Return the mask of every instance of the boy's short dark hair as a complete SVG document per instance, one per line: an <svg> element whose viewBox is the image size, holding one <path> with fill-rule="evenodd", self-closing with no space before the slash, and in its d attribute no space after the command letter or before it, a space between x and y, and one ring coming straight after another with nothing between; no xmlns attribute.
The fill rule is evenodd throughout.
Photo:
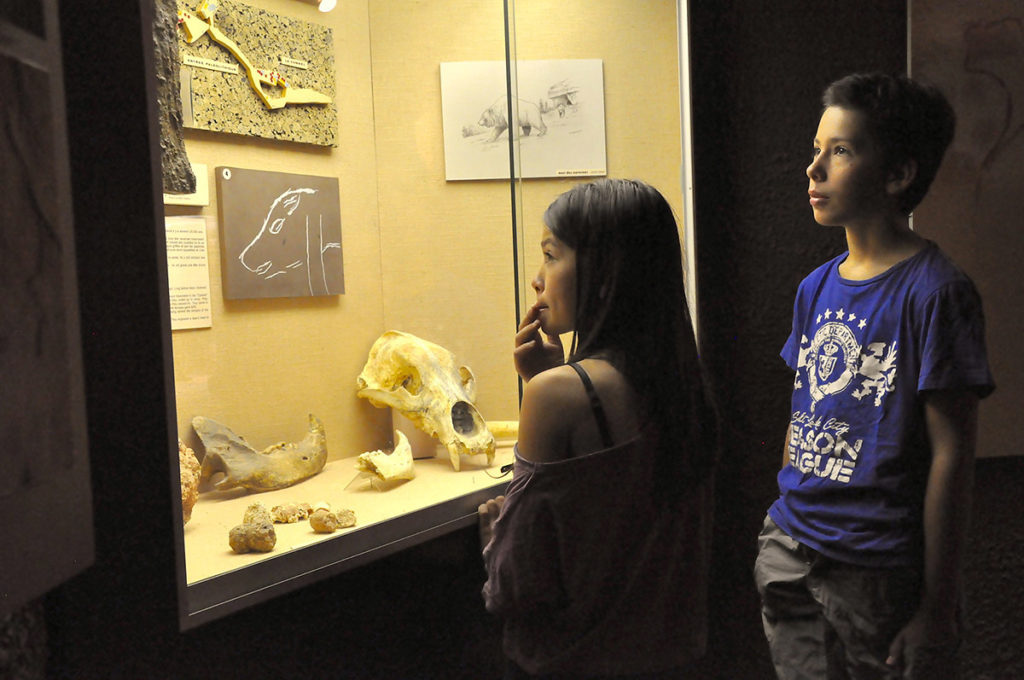
<svg viewBox="0 0 1024 680"><path fill-rule="evenodd" d="M899 207L904 214L909 214L925 196L938 170L945 152L953 138L956 118L952 107L939 89L901 75L895 76L879 73L852 74L834 82L827 87L821 100L825 108L833 106L862 112L866 116L870 133L882 149L887 168L894 169L911 159L917 163L917 172L913 181L899 198Z"/></svg>

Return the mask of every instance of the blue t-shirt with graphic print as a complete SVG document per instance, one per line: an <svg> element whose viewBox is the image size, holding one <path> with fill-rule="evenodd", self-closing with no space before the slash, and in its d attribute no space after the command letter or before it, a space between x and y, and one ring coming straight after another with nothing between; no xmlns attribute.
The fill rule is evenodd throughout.
<svg viewBox="0 0 1024 680"><path fill-rule="evenodd" d="M778 474L780 497L771 507L768 514L789 536L829 557L869 567L919 564L923 545L923 500L930 462L922 395L927 390L971 389L983 397L995 389L986 355L981 300L972 282L930 241L923 250L872 279L858 281L843 279L837 270L848 252L819 267L801 283L795 300L792 332L780 354L795 374L791 414L789 462Z"/></svg>

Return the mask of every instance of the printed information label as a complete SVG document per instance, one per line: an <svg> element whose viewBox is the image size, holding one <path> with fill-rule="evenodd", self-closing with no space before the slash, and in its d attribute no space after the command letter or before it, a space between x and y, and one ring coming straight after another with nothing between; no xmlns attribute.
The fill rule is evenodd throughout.
<svg viewBox="0 0 1024 680"><path fill-rule="evenodd" d="M308 61L293 58L285 56L281 56L279 61L281 65L297 68L304 70L308 70L310 66Z"/></svg>
<svg viewBox="0 0 1024 680"><path fill-rule="evenodd" d="M227 73L236 74L240 71L237 64L202 58L191 55L184 55L182 61L182 65L190 66Z"/></svg>
<svg viewBox="0 0 1024 680"><path fill-rule="evenodd" d="M212 325L209 271L207 251L207 226L205 217L168 217L165 222L170 308L172 330L207 328Z"/></svg>

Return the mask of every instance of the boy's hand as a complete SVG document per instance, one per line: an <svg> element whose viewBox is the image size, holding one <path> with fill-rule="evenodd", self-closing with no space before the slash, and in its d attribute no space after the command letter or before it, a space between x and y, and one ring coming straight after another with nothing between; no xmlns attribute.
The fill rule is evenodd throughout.
<svg viewBox="0 0 1024 680"><path fill-rule="evenodd" d="M923 609L918 609L914 616L898 634L890 646L889 653L886 664L902 671L906 654L917 648L946 644L951 645L956 645L958 637L958 627L954 615L930 615Z"/></svg>
<svg viewBox="0 0 1024 680"><path fill-rule="evenodd" d="M542 331L537 306L533 305L528 311L521 323L515 338L514 361L517 372L527 382L541 372L562 365L564 361L564 352L560 337L556 335L549 335Z"/></svg>
<svg viewBox="0 0 1024 680"><path fill-rule="evenodd" d="M499 515L505 500L505 496L499 496L484 503L478 506L479 531L481 543L481 549L485 548L490 541L493 535L493 526Z"/></svg>

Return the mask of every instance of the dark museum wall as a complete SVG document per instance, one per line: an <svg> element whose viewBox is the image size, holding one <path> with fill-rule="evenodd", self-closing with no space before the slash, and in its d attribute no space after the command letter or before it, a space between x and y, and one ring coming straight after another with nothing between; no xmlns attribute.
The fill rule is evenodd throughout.
<svg viewBox="0 0 1024 680"><path fill-rule="evenodd" d="M807 207L805 171L819 115L821 89L835 78L858 70L902 71L906 61L906 16L903 2L853 3L836 0L814 3L788 3L785 12L775 3L751 0L713 9L703 3L691 3L692 90L699 305L702 351L719 396L724 432L716 493L716 547L713 565L711 654L716 678L772 678L752 577L757 535L766 510L777 495L775 479L782 457L793 375L777 355L788 334L795 291L802 277L844 248L843 231L818 228Z"/></svg>
<svg viewBox="0 0 1024 680"><path fill-rule="evenodd" d="M154 127L146 114L147 71L152 55L144 48L147 2L61 2L66 74L97 543L97 564L45 597L49 678L212 678L481 679L501 677L499 627L484 611L478 593L483 580L475 530L462 531L183 633L178 630L173 534L168 500L176 485L168 455L168 415L160 262L162 257L154 226L162 221ZM756 532L775 491L791 378L776 354L787 333L792 296L803 274L842 248L842 235L817 228L807 211L803 173L817 119L819 90L831 80L852 70L905 68L905 3L735 1L691 4L698 258L704 352L720 389L726 434L718 481L711 656L694 677L749 680L771 678L751 577ZM977 510L968 575L972 627L964 650L970 678L998 680L1024 676L1021 648L1024 546L1024 514L1018 510L1023 458L979 461ZM34 608L26 625L38 629Z"/></svg>
<svg viewBox="0 0 1024 680"><path fill-rule="evenodd" d="M714 562L711 676L723 680L772 677L751 577L757 537L766 509L777 496L775 477L781 462L792 376L778 355L789 331L793 300L799 281L818 265L846 249L842 231L824 229L814 222L807 203L805 172L820 111L820 92L830 81L854 71L905 72L907 19L905 2L850 3L843 0L782 3L748 0L729 3L690 4L698 273L702 350L720 393L725 435L716 495L716 548ZM1024 615L1019 603L1024 601L1024 526L1017 489L1024 478L1024 457L979 460L977 467L975 514L966 572L969 613L963 658L965 678L1004 680L1024 677Z"/></svg>

